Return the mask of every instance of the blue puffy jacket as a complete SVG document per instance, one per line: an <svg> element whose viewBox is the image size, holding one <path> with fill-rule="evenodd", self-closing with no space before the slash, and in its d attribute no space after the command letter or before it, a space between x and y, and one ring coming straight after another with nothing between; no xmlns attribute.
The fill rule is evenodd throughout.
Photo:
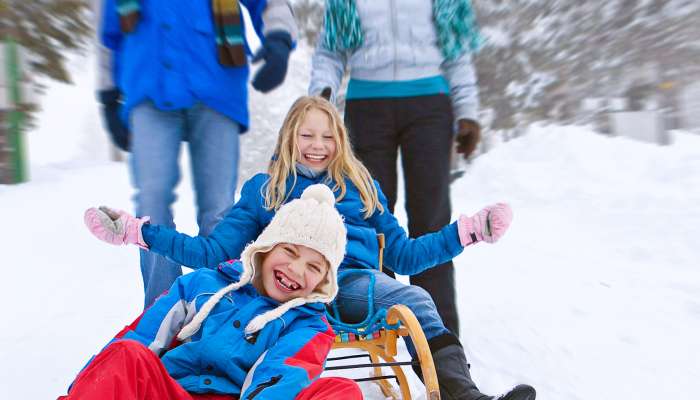
<svg viewBox="0 0 700 400"><path fill-rule="evenodd" d="M385 210L382 214L377 211L369 218L365 219L359 192L350 180L346 180L347 192L343 199L335 205L344 218L348 240L345 259L340 267L376 268L378 264L378 252L377 233L383 233L385 237L384 265L399 274L413 275L450 260L462 252L456 222L446 226L440 230L411 240L395 218L388 210L387 201L376 182L379 198ZM213 267L225 260L238 258L246 245L256 239L272 219L274 212L265 209L262 193L269 176L261 173L253 177L244 184L240 198L208 237L201 236L191 237L164 226L156 225L144 225L142 230L145 242L149 245L150 250L163 255L183 265L194 268ZM299 198L306 187L319 183L326 183L326 173L313 179L299 174L295 185L292 177L288 177L287 188L291 187L288 200Z"/></svg>
<svg viewBox="0 0 700 400"><path fill-rule="evenodd" d="M215 31L210 0L139 0L140 18L135 31L124 35L119 27L118 0L104 0L103 10L99 35L102 43L114 53L119 65L117 85L124 93L123 118L127 122L130 111L141 102L152 101L158 109L169 111L189 108L199 102L241 124L241 134L249 127L248 100L248 86L249 66L225 67L220 64L217 57ZM287 0L240 0L248 11L253 27L263 42L267 34L276 30L289 33L295 41L296 25ZM250 54L245 28L242 32L246 52Z"/></svg>
<svg viewBox="0 0 700 400"><path fill-rule="evenodd" d="M185 390L195 393L215 393L238 395L242 400L255 399L291 399L320 375L335 336L324 317L324 306L320 303L312 303L291 309L265 326L253 339L245 340L244 329L252 318L280 305L278 301L260 295L250 283L226 295L214 308L205 320L200 330L184 343L175 342L175 337L181 328L190 321L199 309L216 291L239 279L242 268L240 261L219 264L218 270L202 269L178 278L170 289L129 326L122 330L113 341L129 339L138 341L158 355L169 373Z"/></svg>

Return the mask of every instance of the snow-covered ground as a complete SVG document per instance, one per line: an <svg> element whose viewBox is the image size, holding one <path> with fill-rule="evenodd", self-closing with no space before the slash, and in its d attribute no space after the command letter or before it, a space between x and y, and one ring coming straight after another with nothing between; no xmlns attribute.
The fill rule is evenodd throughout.
<svg viewBox="0 0 700 400"><path fill-rule="evenodd" d="M497 392L519 381L533 384L543 400L696 399L700 372L700 172L700 136L674 131L672 145L663 147L595 134L583 128L539 126L477 158L453 187L453 212L473 213L488 203L504 200L511 203L515 217L510 231L498 244L469 247L456 261L463 341L470 357L473 376L484 392ZM126 164L107 161L108 151L92 95L93 74L90 60L78 59L73 64L77 86L51 84L37 130L29 134L31 181L26 184L0 187L0 260L3 267L0 292L7 300L0 338L0 399L47 399L63 393L77 371L112 335L141 312L142 290L136 249L109 246L92 238L82 224L83 209L100 203L131 210L131 190ZM242 179L265 166L281 119L294 98L305 91L308 73L307 48L295 53L287 83L269 96L252 94L253 130L244 137ZM196 232L189 176L185 173L176 208L178 227L188 233ZM381 398L375 388L366 384L367 398Z"/></svg>

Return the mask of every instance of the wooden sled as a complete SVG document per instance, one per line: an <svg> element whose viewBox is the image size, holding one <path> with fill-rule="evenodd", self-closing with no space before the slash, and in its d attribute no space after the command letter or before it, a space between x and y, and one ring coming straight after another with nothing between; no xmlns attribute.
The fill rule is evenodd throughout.
<svg viewBox="0 0 700 400"><path fill-rule="evenodd" d="M357 381L374 381L379 385L383 395L389 398L409 400L412 398L408 381L402 369L402 365L413 365L413 361L396 361L398 337L410 337L416 349L418 357L418 363L422 372L422 378L426 392L426 400L440 400L440 394L437 377L431 353L423 330L412 311L404 305L395 305L387 310L386 319L387 325L398 325L398 329L383 329L370 335L358 335L347 332L336 332L336 337L332 349L358 349L363 351L367 354L334 357L330 357L327 361L336 361L366 357L369 358L370 363L329 366L325 370L338 370L358 368L372 368L371 377L355 379ZM384 242L384 237L381 233L378 237L379 245L379 266L381 271ZM395 390L389 380L395 379L400 389L400 396ZM384 375L381 367L390 367L394 375Z"/></svg>

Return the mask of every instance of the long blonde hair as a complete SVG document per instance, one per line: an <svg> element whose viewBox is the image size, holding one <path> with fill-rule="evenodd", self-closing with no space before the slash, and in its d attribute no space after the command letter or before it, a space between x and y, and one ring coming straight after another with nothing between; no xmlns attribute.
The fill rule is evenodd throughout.
<svg viewBox="0 0 700 400"><path fill-rule="evenodd" d="M296 183L297 174L295 165L298 161L297 138L297 133L309 110L315 109L325 113L329 119L332 133L336 146L336 154L327 167L328 174L326 183L333 182L332 191L340 191L336 201L341 201L346 193L346 187L345 178L349 179L357 188L363 205L364 219L368 218L376 211L383 212L384 208L379 201L377 189L368 170L355 156L348 137L347 131L335 106L325 99L319 96L303 96L295 101L288 113L279 132L273 158L268 167L269 180L263 189L266 210L276 210L287 200L288 194ZM294 178L291 189L286 187L286 182L291 172Z"/></svg>

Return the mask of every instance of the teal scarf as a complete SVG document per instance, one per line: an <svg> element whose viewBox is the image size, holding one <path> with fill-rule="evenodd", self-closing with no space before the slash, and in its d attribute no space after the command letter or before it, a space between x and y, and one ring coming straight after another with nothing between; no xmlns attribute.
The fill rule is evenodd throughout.
<svg viewBox="0 0 700 400"><path fill-rule="evenodd" d="M240 67L246 64L246 57L243 42L243 36L242 32L243 28L239 2L238 0L211 0L211 4L216 34L217 53L220 64L226 66L235 66ZM117 11L120 17L120 28L122 32L129 33L135 30L140 17L140 0L117 0Z"/></svg>
<svg viewBox="0 0 700 400"><path fill-rule="evenodd" d="M433 15L438 35L438 42L444 57L448 60L455 60L466 52L476 52L482 43L475 17L469 0L433 0ZM363 42L363 36L358 13L353 0L326 0L325 19L325 36L322 41L326 48L332 51L340 51L353 50L361 46Z"/></svg>

